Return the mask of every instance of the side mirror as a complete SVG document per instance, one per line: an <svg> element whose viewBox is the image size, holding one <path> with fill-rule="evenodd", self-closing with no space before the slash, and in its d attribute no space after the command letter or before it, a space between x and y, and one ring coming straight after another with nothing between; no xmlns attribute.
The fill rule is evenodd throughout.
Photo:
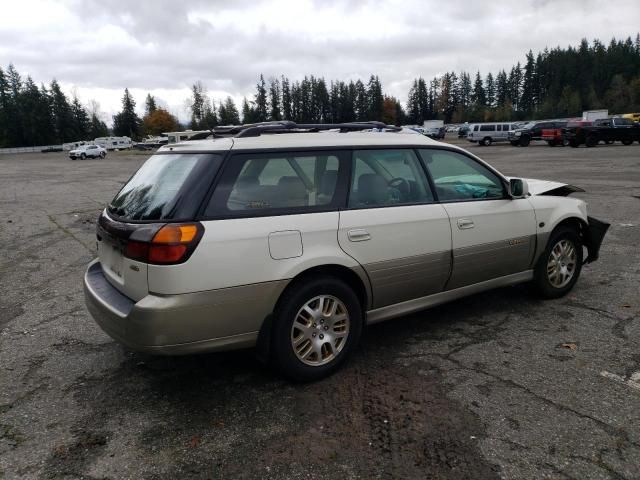
<svg viewBox="0 0 640 480"><path fill-rule="evenodd" d="M509 193L512 199L526 198L529 194L529 190L527 182L525 180L516 178L512 178L509 182Z"/></svg>

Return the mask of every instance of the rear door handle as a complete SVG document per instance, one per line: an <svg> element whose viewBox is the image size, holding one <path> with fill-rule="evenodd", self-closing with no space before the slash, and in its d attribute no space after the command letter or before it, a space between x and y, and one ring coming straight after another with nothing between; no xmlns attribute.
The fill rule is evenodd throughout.
<svg viewBox="0 0 640 480"><path fill-rule="evenodd" d="M362 229L355 229L353 230L349 230L348 233L348 237L350 241L355 242L367 241L371 239L371 236L366 230Z"/></svg>
<svg viewBox="0 0 640 480"><path fill-rule="evenodd" d="M458 228L461 229L467 229L474 228L474 224L473 220L464 218L462 218L457 220Z"/></svg>

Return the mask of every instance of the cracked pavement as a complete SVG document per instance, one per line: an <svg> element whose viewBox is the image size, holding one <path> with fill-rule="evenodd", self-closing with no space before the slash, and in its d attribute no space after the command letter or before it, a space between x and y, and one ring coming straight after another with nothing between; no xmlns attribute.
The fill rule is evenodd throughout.
<svg viewBox="0 0 640 480"><path fill-rule="evenodd" d="M590 214L611 223L598 262L585 267L576 288L565 298L545 302L532 295L526 285L495 290L366 329L361 347L345 368L330 378L307 386L287 383L254 359L251 351L184 357L154 357L127 351L104 334L90 318L84 306L81 278L86 265L95 255L94 220L101 209L149 154L114 152L102 161L71 162L62 153L0 155L0 479L323 478L532 479L640 479L640 218L640 146L602 146L592 149L550 148L543 144L518 149L507 145L479 147L456 141L496 166L507 175L558 180L584 187Z"/></svg>

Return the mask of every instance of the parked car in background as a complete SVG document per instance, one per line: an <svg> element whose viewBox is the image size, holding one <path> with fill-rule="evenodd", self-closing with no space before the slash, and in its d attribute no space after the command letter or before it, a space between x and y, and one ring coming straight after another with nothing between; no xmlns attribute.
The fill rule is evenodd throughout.
<svg viewBox="0 0 640 480"><path fill-rule="evenodd" d="M640 142L640 125L628 118L618 117L596 120L589 126L572 127L564 129L564 135L568 142L573 147L577 147L583 144L589 147L595 147L599 142L612 143L618 140L625 145L630 145L635 141Z"/></svg>
<svg viewBox="0 0 640 480"><path fill-rule="evenodd" d="M563 128L555 128L551 129L542 129L542 140L546 141L548 145L552 147L559 146L564 146L568 145L568 141L565 137L563 132Z"/></svg>
<svg viewBox="0 0 640 480"><path fill-rule="evenodd" d="M566 196L581 189L557 182L509 178L466 150L374 122L333 125L302 125L287 121L214 129L215 138L162 146L125 184L97 220L98 258L91 262L83 279L88 310L107 334L130 348L157 354L187 354L256 346L289 378L308 381L333 373L356 349L363 327L496 287L531 281L543 297L556 298L568 293L577 281L583 265L597 259L600 245L608 225L588 216L585 201ZM362 133L374 127L389 133ZM326 131L337 128L346 133Z"/></svg>
<svg viewBox="0 0 640 480"><path fill-rule="evenodd" d="M466 137L468 141L476 143L480 145L488 146L494 143L508 141L508 133L512 128L513 124L508 122L496 122L494 123L478 123L470 125L470 127Z"/></svg>
<svg viewBox="0 0 640 480"><path fill-rule="evenodd" d="M83 145L75 149L70 151L69 156L71 160L91 158L105 158L107 153L106 149L98 145Z"/></svg>
<svg viewBox="0 0 640 480"><path fill-rule="evenodd" d="M468 124L466 124L460 126L457 132L458 134L458 138L466 138L470 128Z"/></svg>
<svg viewBox="0 0 640 480"><path fill-rule="evenodd" d="M543 140L543 130L556 129L561 129L566 126L566 121L553 120L555 121L532 121L519 128L517 128L509 132L508 139L513 146L520 146L525 147L529 145L532 140Z"/></svg>

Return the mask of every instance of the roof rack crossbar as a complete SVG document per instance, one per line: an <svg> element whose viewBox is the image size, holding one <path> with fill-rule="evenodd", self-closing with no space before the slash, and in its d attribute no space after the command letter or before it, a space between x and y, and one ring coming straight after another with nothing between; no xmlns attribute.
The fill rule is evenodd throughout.
<svg viewBox="0 0 640 480"><path fill-rule="evenodd" d="M359 131L373 129L381 129L389 131L400 131L401 127L393 126L377 121L344 122L344 123L298 124L291 121L272 121L249 124L215 127L211 132L214 136L233 136L237 138L259 136L264 133L270 133L274 134L283 133L299 133L316 132L325 130L338 130L342 132Z"/></svg>

